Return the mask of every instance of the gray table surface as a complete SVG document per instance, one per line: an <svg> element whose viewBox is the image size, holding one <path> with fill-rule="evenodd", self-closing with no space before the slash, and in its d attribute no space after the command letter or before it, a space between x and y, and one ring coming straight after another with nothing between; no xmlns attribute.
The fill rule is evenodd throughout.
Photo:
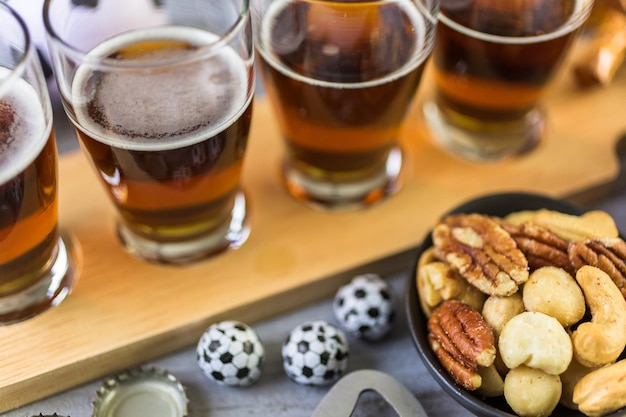
<svg viewBox="0 0 626 417"><path fill-rule="evenodd" d="M324 320L335 324L330 298L270 320L251 324L264 344L266 351L266 363L262 377L256 384L247 388L236 388L220 386L206 378L196 363L194 346L193 346L144 364L165 368L178 377L187 389L190 417L236 417L246 416L299 417L310 416L329 388L321 387L300 386L288 379L283 370L280 350L285 337L296 326L308 320ZM404 307L404 288L410 265L406 265L386 277L395 289L398 315L392 332L380 342L369 343L350 338L350 359L349 372L360 369L377 369L394 377L406 386L420 401L429 415L456 417L470 414L442 391L431 377L417 355L409 333ZM94 381L48 398L5 413L4 417L27 417L57 413L62 416L83 417L92 416L92 403L96 396L96 391L105 379ZM586 207L603 209L613 215L621 230L626 230L626 190L617 187L610 195L586 203ZM61 153L77 149L76 139L68 124L55 91L51 88L55 114L55 127ZM354 416L376 416L381 417L398 415L375 396L369 395L364 397L355 410Z"/></svg>

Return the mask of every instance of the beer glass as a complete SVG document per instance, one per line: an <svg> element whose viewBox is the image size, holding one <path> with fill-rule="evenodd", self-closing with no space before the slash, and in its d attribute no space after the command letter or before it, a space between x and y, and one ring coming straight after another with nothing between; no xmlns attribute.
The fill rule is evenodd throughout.
<svg viewBox="0 0 626 417"><path fill-rule="evenodd" d="M129 0L47 0L44 4L44 20L53 68L66 113L75 127L80 144L118 212L117 234L124 247L136 257L153 263L184 264L200 260L243 245L249 234L248 209L240 181L251 120L254 87L253 48L248 0L181 0L177 1Z"/></svg>
<svg viewBox="0 0 626 417"><path fill-rule="evenodd" d="M325 0L253 0L253 19L256 45L262 77L279 124L286 151L282 168L282 177L289 194L311 206L325 210L351 210L371 205L398 191L401 185L403 154L398 138L404 119L417 90L425 64L432 48L437 20L438 0L329 1Z"/></svg>
<svg viewBox="0 0 626 417"><path fill-rule="evenodd" d="M61 302L68 294L77 275L76 256L70 240L62 238L57 225L58 205L57 152L53 129L52 110L47 88L38 57L24 22L10 7L0 1L0 325L9 324L27 319Z"/></svg>
<svg viewBox="0 0 626 417"><path fill-rule="evenodd" d="M593 0L522 0L512 1L490 0L442 0L433 57L436 91L433 99L425 102L423 111L434 140L451 153L466 159L478 161L495 161L529 152L537 146L546 134L546 117L540 101L551 80L560 67L581 26L590 13Z"/></svg>

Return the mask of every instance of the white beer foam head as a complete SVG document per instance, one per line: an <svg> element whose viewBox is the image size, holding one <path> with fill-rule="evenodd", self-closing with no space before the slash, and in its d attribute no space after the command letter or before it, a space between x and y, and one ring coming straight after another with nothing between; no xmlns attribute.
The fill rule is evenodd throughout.
<svg viewBox="0 0 626 417"><path fill-rule="evenodd" d="M0 185L5 183L26 168L36 157L45 145L48 137L47 132L52 126L47 126L39 96L33 87L21 78L16 78L0 98L3 104L0 111L13 113L9 129L8 138L0 137ZM11 72L6 68L0 66L0 81Z"/></svg>
<svg viewBox="0 0 626 417"><path fill-rule="evenodd" d="M238 118L245 108L248 94L248 71L245 63L234 50L224 47L212 56L180 64L175 64L176 57L169 51L166 59L169 64L160 66L161 52L157 51L144 59L149 59L142 70L123 68L114 70L99 77L88 67L80 67L72 85L72 104L80 127L103 143L122 148L138 150L162 150L191 145L222 130ZM125 46L147 40L159 39L184 41L194 45L203 45L218 40L217 36L197 29L178 27L165 27L131 32L112 39L96 47L89 55L105 57ZM181 55L183 60L193 56L194 52L175 52ZM95 81L98 85L87 94L84 89Z"/></svg>

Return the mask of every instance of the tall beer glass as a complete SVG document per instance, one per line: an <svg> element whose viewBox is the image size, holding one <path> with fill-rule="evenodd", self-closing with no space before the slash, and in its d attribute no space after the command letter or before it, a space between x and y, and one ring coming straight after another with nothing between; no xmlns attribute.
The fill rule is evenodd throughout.
<svg viewBox="0 0 626 417"><path fill-rule="evenodd" d="M526 153L535 148L546 135L546 117L540 101L554 75L558 71L580 28L589 15L594 0L519 0L513 1L491 0L442 0L439 26L433 54L436 96L425 103L424 114L434 138L443 148L463 158L480 161L494 161Z"/></svg>
<svg viewBox="0 0 626 417"><path fill-rule="evenodd" d="M247 0L191 0L169 1L141 0L100 0L96 2L72 0L45 0L44 19L54 71L66 112L74 125L81 145L119 213L117 225L118 236L127 250L139 258L158 263L181 264L198 260L239 246L247 239L249 232L246 199L240 187L240 180L251 120L254 84L252 33Z"/></svg>
<svg viewBox="0 0 626 417"><path fill-rule="evenodd" d="M21 18L4 3L0 1L0 325L13 323L27 319L62 301L70 291L77 274L71 242L64 240L60 235L57 223L58 207L57 152L53 131L52 111L47 89L38 58L27 29Z"/></svg>
<svg viewBox="0 0 626 417"><path fill-rule="evenodd" d="M438 0L373 0L351 1L309 0L253 0L253 18L261 72L281 129L286 149L282 173L286 188L296 198L314 207L331 210L343 210L364 207L378 202L397 191L401 185L402 152L398 140L403 121L417 90L425 63L431 51L437 22Z"/></svg>

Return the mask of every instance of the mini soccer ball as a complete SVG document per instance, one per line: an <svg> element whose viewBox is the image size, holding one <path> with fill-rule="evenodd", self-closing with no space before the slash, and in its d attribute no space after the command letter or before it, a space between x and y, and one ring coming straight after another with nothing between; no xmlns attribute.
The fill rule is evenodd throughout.
<svg viewBox="0 0 626 417"><path fill-rule="evenodd" d="M394 297L392 287L377 274L363 274L355 277L348 283L339 289L334 299L333 308L335 316L341 326L347 333L363 339L372 341L379 340L391 330L395 315Z"/></svg>
<svg viewBox="0 0 626 417"><path fill-rule="evenodd" d="M264 362L264 348L255 332L248 325L235 321L223 321L210 326L198 342L196 353L197 362L207 377L216 382L223 385L244 387L252 384L258 380L261 375Z"/></svg>
<svg viewBox="0 0 626 417"><path fill-rule="evenodd" d="M341 330L324 321L314 321L302 324L291 331L282 347L283 367L290 379L297 383L305 385L316 385L320 386L330 384L339 378L346 371L348 364L349 348L347 340Z"/></svg>

